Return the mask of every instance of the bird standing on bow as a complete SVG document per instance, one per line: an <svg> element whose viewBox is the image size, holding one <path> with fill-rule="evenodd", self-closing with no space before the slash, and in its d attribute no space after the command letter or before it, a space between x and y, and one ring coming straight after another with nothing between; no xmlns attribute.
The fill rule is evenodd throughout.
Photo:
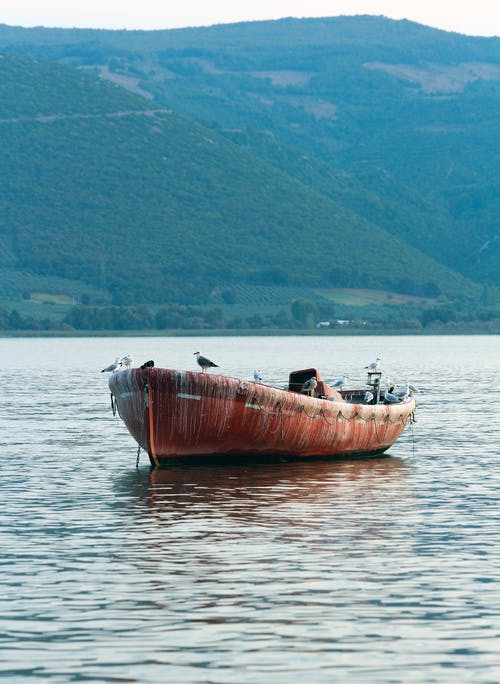
<svg viewBox="0 0 500 684"><path fill-rule="evenodd" d="M364 368L368 369L371 372L380 372L381 362L381 358L377 356L376 360L371 363Z"/></svg>
<svg viewBox="0 0 500 684"><path fill-rule="evenodd" d="M385 391L384 396L385 403L393 404L394 403L400 403L400 399L397 395L392 393L393 392Z"/></svg>
<svg viewBox="0 0 500 684"><path fill-rule="evenodd" d="M396 383L392 382L389 376L386 376L384 379L385 386L387 392L392 393L395 391L396 387Z"/></svg>
<svg viewBox="0 0 500 684"><path fill-rule="evenodd" d="M201 368L203 373L204 372L209 368L212 367L217 367L219 366L207 358L201 355L199 351L194 353L194 354L197 358L196 359L198 364Z"/></svg>
<svg viewBox="0 0 500 684"><path fill-rule="evenodd" d="M133 357L129 354L125 354L120 361L121 365L127 368L127 369L131 367L133 362Z"/></svg>
<svg viewBox="0 0 500 684"><path fill-rule="evenodd" d="M305 382L304 382L301 388L301 392L307 393L311 396L314 396L314 393L317 386L317 380L314 376Z"/></svg>
<svg viewBox="0 0 500 684"><path fill-rule="evenodd" d="M122 364L117 355L114 362L110 364L101 370L101 372L113 372L119 368L120 368Z"/></svg>
<svg viewBox="0 0 500 684"><path fill-rule="evenodd" d="M345 375L334 381L333 385L332 383L332 388L337 390L341 390L346 383L348 379L349 378Z"/></svg>
<svg viewBox="0 0 500 684"><path fill-rule="evenodd" d="M400 399L405 400L413 395L414 392L418 393L419 391L418 389L407 381L403 387L403 388L393 393Z"/></svg>

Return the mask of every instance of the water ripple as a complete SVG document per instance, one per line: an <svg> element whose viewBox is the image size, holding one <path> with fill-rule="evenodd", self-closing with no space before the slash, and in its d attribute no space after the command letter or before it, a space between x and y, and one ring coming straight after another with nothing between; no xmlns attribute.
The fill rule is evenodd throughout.
<svg viewBox="0 0 500 684"><path fill-rule="evenodd" d="M320 338L168 340L0 340L2 355L0 416L4 444L0 483L2 499L0 574L0 675L8 682L239 682L424 682L495 682L500 680L499 633L500 525L498 515L498 451L500 423L495 405L484 400L495 394L499 373L495 338L420 338ZM126 346L137 358L160 358L168 345L171 366L185 366L186 345L206 348L227 361L226 374L250 376L253 369L238 366L238 358L259 358L258 369L275 383L287 378L282 359L299 368L309 358L322 369L362 376L360 366L376 353L391 361L391 373L423 386L414 438L407 431L386 458L261 465L178 467L152 472L143 460L135 471L135 446L119 419L111 417L105 380L96 369ZM343 366L330 369L332 347Z"/></svg>

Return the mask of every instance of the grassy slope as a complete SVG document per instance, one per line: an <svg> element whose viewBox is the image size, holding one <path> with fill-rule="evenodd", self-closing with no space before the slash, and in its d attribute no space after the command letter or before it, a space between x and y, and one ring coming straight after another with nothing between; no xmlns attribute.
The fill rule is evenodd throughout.
<svg viewBox="0 0 500 684"><path fill-rule="evenodd" d="M354 270L367 285L398 288L402 277L408 277L420 286L431 280L444 291L456 294L469 286L460 276L446 269L408 245L301 182L217 134L175 114L163 112L149 113L152 104L119 88L67 68L6 56L0 59L0 72L3 86L2 153L0 160L0 192L3 208L0 226L0 240L18 267L44 275L83 280L97 286L104 281L119 301L180 299L204 302L211 287L241 281L253 283L283 282L341 286Z"/></svg>
<svg viewBox="0 0 500 684"><path fill-rule="evenodd" d="M22 29L0 28L0 45L82 65L113 63L113 68L140 77L142 87L150 90L162 103L205 121L214 121L222 128L241 129L249 127L270 133L275 141L296 148L301 153L324 160L330 172L305 174L295 162L280 167L318 190L320 176L321 191L434 257L474 278L499 282L497 213L500 119L496 116L500 103L499 39L474 38L431 29L406 21L396 22L377 17L345 17L341 18L250 23L170 31L101 31ZM249 142L254 151L272 163L278 153L255 143L255 137ZM342 190L333 177L340 172L353 176ZM330 118L316 114L326 104L336 113ZM290 74L288 81L276 80L276 75ZM236 143L243 139L230 133ZM472 78L466 74L478 67Z"/></svg>

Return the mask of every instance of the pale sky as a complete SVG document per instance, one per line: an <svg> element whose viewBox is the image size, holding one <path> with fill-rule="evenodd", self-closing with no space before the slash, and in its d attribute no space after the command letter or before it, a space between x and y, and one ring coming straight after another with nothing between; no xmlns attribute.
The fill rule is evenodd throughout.
<svg viewBox="0 0 500 684"><path fill-rule="evenodd" d="M471 35L500 36L500 0L249 0L245 2L232 0L0 0L0 23L11 25L32 26L159 29L289 17L311 17L362 14L383 15L397 19L406 18L430 26Z"/></svg>

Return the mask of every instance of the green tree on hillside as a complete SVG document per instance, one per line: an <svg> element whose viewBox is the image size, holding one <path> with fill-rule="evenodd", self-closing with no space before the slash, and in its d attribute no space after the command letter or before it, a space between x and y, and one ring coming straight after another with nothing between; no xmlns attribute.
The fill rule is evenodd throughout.
<svg viewBox="0 0 500 684"><path fill-rule="evenodd" d="M293 318L299 325L299 327L308 328L312 328L316 325L318 317L318 310L316 305L311 301L304 298L292 300L291 307L291 311Z"/></svg>

